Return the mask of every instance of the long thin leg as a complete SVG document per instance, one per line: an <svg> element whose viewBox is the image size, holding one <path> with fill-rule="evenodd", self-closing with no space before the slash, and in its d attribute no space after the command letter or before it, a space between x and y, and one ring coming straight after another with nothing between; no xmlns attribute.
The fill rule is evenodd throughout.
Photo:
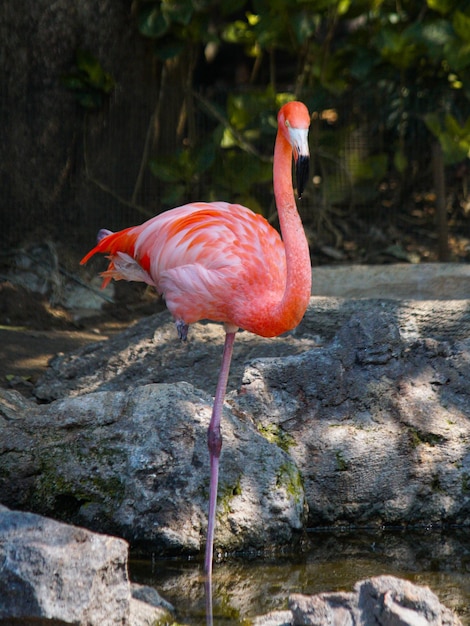
<svg viewBox="0 0 470 626"><path fill-rule="evenodd" d="M219 461L222 445L221 429L220 428L223 406L236 332L233 326L227 326L224 349L223 354L211 419L208 430L208 445L210 456L210 488L208 522L207 535L205 554L204 569L207 579L210 585L212 574L213 545L215 525L218 483Z"/></svg>

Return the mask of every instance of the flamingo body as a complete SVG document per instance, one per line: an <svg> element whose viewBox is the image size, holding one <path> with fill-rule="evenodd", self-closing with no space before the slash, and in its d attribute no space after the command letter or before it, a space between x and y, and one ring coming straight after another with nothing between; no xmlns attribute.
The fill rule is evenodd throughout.
<svg viewBox="0 0 470 626"><path fill-rule="evenodd" d="M305 310L304 302L296 303L283 319L273 319L273 310L284 294L286 283L286 258L284 245L277 231L261 216L240 205L223 202L204 203L200 202L185 205L156 216L143 224L106 236L83 259L83 264L95 253L100 252L109 255L110 263L104 275L104 287L112 278L147 282L164 296L167 306L174 318L188 324L204 319L227 323L266 337L275 336L293 328L298 324Z"/></svg>

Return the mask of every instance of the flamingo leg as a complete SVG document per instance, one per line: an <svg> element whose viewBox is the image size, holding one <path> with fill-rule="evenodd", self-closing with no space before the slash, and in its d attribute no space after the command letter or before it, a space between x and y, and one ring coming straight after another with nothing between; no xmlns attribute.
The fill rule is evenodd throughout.
<svg viewBox="0 0 470 626"><path fill-rule="evenodd" d="M216 391L210 424L208 430L208 447L210 455L210 488L208 522L204 567L207 583L211 584L212 572L213 547L216 513L218 483L219 461L222 445L222 439L220 426L227 383L233 350L233 346L237 328L227 324L225 342L221 366Z"/></svg>

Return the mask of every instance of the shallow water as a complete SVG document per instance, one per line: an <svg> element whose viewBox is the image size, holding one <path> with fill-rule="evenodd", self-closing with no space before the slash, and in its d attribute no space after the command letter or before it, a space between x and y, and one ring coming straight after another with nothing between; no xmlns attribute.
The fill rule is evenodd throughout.
<svg viewBox="0 0 470 626"><path fill-rule="evenodd" d="M309 533L304 546L291 554L273 557L238 557L215 563L213 578L214 624L228 626L249 623L250 618L275 610L287 608L287 598L290 593L310 594L338 590L350 591L358 580L383 574L389 574L408 579L416 584L427 585L437 594L441 602L456 612L465 626L470 626L470 529L432 530L419 530L316 532ZM130 560L130 574L133 581L153 586L177 608L176 622L195 625L205 624L205 601L202 571L202 560L185 558L171 559L150 559Z"/></svg>

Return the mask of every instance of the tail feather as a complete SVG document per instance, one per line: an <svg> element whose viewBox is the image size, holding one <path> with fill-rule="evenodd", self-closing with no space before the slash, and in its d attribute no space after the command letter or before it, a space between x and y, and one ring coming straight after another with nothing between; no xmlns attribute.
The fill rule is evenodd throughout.
<svg viewBox="0 0 470 626"><path fill-rule="evenodd" d="M84 256L80 262L81 265L86 264L91 257L98 253L108 254L110 257L114 256L119 252L123 252L131 256L133 256L136 237L138 233L130 234L134 227L129 227L129 228L116 232L112 232L105 229L100 230L97 237L98 241L97 245Z"/></svg>
<svg viewBox="0 0 470 626"><path fill-rule="evenodd" d="M101 274L103 278L102 288L104 289L112 279L118 280L123 278L130 280L137 280L149 282L144 275L143 271L133 257L134 253L135 242L137 235L134 226L114 233L105 229L100 230L97 237L98 244L86 254L80 261L81 265L87 263L89 259L98 253L106 254L110 260L107 270ZM130 232L134 229L134 233Z"/></svg>

